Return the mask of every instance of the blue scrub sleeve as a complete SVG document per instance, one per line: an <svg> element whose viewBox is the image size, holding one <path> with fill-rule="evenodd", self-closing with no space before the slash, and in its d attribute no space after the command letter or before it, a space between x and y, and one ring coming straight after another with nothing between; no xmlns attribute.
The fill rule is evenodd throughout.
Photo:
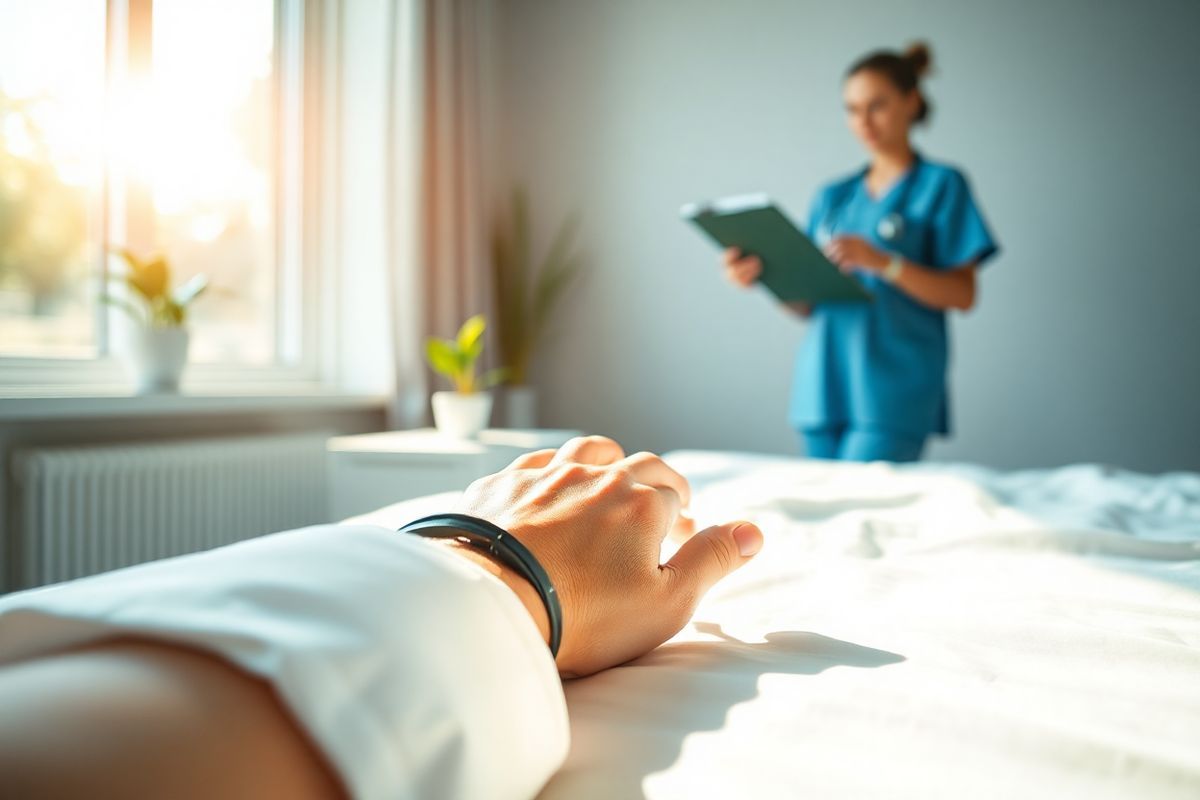
<svg viewBox="0 0 1200 800"><path fill-rule="evenodd" d="M966 179L961 173L953 172L950 176L937 206L933 220L933 243L934 267L947 269L969 264L981 265L998 252L998 248L979 209L975 203Z"/></svg>

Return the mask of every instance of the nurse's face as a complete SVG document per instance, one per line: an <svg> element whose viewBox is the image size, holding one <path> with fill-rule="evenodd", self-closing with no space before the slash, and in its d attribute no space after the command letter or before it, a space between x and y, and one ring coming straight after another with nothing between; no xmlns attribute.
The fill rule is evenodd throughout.
<svg viewBox="0 0 1200 800"><path fill-rule="evenodd" d="M916 91L904 93L886 76L876 72L862 70L847 78L844 85L844 101L850 129L870 152L889 152L905 147L907 143L909 130L919 108L919 98Z"/></svg>

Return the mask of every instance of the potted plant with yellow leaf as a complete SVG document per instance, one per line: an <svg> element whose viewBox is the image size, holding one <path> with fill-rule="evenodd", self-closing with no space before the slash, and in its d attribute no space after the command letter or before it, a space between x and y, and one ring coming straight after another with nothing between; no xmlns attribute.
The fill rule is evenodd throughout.
<svg viewBox="0 0 1200 800"><path fill-rule="evenodd" d="M504 379L506 370L502 368L490 370L477 378L476 367L483 350L483 334L487 324L483 315L476 315L467 320L461 327L454 339L429 338L426 343L426 357L432 369L450 379L456 390L435 392L432 397L433 414L436 428L446 435L466 439L474 438L487 427L492 409L493 399L489 389Z"/></svg>
<svg viewBox="0 0 1200 800"><path fill-rule="evenodd" d="M143 259L127 249L115 251L127 268L123 274L109 276L125 289L121 294L105 293L105 301L125 311L133 322L124 359L140 394L177 392L186 362L189 343L189 331L186 325L191 304L208 289L208 279L203 275L197 275L178 287L173 286L172 270L166 257L160 254Z"/></svg>

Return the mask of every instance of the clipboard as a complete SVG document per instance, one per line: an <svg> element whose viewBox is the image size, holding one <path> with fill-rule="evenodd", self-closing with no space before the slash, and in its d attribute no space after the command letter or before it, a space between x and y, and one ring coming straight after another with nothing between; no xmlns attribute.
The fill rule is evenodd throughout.
<svg viewBox="0 0 1200 800"><path fill-rule="evenodd" d="M871 295L858 281L840 271L816 246L766 195L756 194L725 198L704 204L687 204L681 210L681 216L694 224L722 248L736 247L761 259L763 269L758 281L784 302L871 301Z"/></svg>

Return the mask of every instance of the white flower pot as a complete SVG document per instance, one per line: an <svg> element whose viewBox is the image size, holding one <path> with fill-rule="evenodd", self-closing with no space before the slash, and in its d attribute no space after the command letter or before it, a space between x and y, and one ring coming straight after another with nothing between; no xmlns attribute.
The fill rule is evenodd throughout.
<svg viewBox="0 0 1200 800"><path fill-rule="evenodd" d="M465 394L449 391L434 392L432 399L432 406L435 425L439 432L452 437L463 439L473 439L488 426L492 410L493 398L490 392L478 392L471 394Z"/></svg>
<svg viewBox="0 0 1200 800"><path fill-rule="evenodd" d="M533 387L525 385L504 387L504 419L506 427L514 429L535 429L537 425L537 396L536 391Z"/></svg>
<svg viewBox="0 0 1200 800"><path fill-rule="evenodd" d="M180 327L136 326L129 329L125 359L127 369L134 381L138 394L168 393L178 392L182 373L186 364L189 341L189 330Z"/></svg>

